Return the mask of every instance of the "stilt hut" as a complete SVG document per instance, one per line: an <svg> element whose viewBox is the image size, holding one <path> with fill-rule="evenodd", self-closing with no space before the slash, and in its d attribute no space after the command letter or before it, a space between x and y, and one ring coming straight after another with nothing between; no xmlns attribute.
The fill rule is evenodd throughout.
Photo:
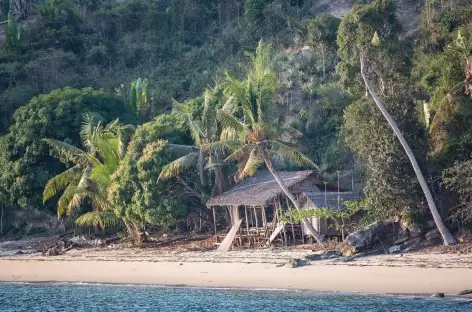
<svg viewBox="0 0 472 312"><path fill-rule="evenodd" d="M224 193L209 200L206 206L213 211L214 221L219 213L229 215L231 231L226 234L218 235L216 222L214 226L217 243L227 236L227 242L241 246L258 247L268 245L277 237L286 244L290 242L294 243L298 240L305 241L302 229L299 224L279 222L285 211L291 204L274 178L268 171L259 171L252 177L248 177ZM303 194L307 194L339 191L338 185L327 183L314 171L279 171L279 175L285 185L297 199Z"/></svg>

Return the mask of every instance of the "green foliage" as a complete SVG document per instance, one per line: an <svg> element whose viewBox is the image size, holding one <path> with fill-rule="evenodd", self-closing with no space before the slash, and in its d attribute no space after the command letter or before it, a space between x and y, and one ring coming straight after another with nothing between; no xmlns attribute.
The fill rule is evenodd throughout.
<svg viewBox="0 0 472 312"><path fill-rule="evenodd" d="M162 167L170 161L172 156L165 141L159 140L152 143L145 144L145 138L140 137L139 127L137 134L134 140L131 142L126 155L115 174L113 178L113 182L108 192L108 198L115 210L115 214L119 217L133 223L140 231L144 231L146 223L166 228L175 225L186 213L187 208L185 204L186 197L181 196L182 189L170 180L166 183L158 183L156 178L162 170Z"/></svg>
<svg viewBox="0 0 472 312"><path fill-rule="evenodd" d="M449 189L455 191L458 196L458 203L453 211L451 218L462 225L471 226L472 224L472 198L471 194L472 186L472 160L466 160L468 161L459 162L447 169L443 172L444 182Z"/></svg>
<svg viewBox="0 0 472 312"><path fill-rule="evenodd" d="M342 90L341 86L337 83L330 83L318 87L315 92L317 99L314 105L310 106L312 117L303 130L304 134L302 139L303 145L303 150L307 156L315 161L325 173L333 173L337 170L344 168L349 161L345 148L344 140L339 130L343 124L344 118L344 111L347 106L352 103L352 97L346 92Z"/></svg>
<svg viewBox="0 0 472 312"><path fill-rule="evenodd" d="M19 47L20 32L19 29L18 25L15 20L13 14L10 12L8 15L8 22L5 31L5 49L10 52L16 52Z"/></svg>
<svg viewBox="0 0 472 312"><path fill-rule="evenodd" d="M323 14L316 17L309 22L307 31L309 44L313 47L313 52L316 58L321 60L320 64L322 69L322 76L324 81L332 77L326 75L334 74L337 61L336 53L338 48L337 43L337 34L341 19L328 15Z"/></svg>
<svg viewBox="0 0 472 312"><path fill-rule="evenodd" d="M58 200L58 207L57 212L59 219L65 214L72 218L79 212L85 199L91 204L94 212L103 212L111 209L106 200L106 189L111 185L111 176L117 169L122 155L124 155L122 145L126 145L134 129L132 126L123 126L116 120L104 126L100 115L85 113L80 133L84 150L79 149L65 142L49 139L45 139L53 151L61 160L64 164L73 163L73 167L50 179L44 188L43 197L44 203L61 192L62 194ZM87 216L80 223L84 220L93 220ZM106 223L101 223L102 228Z"/></svg>
<svg viewBox="0 0 472 312"><path fill-rule="evenodd" d="M284 222L291 222L292 218L296 223L300 222L305 219L314 217L320 219L328 219L332 221L332 225L336 231L340 231L344 240L344 236L350 228L358 226L357 224L351 224L349 219L360 212L365 210L365 206L363 201L344 201L343 204L347 207L344 209L336 209L325 207L319 207L310 209L300 210L290 210L280 219Z"/></svg>
<svg viewBox="0 0 472 312"><path fill-rule="evenodd" d="M128 147L127 151L117 170L112 177L111 185L108 190L107 198L112 205L116 215L127 223L128 230L131 228L138 233L143 233L147 224L155 225L165 229L174 225L186 215L189 196L181 196L183 191L180 185L174 180L158 183L157 179L164 165L168 163L174 158L165 139L174 144L188 144L188 137L178 121L176 114L167 114L158 116L155 121L146 123L138 127L134 136Z"/></svg>
<svg viewBox="0 0 472 312"><path fill-rule="evenodd" d="M251 29L251 32L257 32L257 30L264 22L264 16L265 0L244 0L244 17L246 21L247 26ZM256 37L252 39L257 39ZM255 35L257 34L252 34Z"/></svg>
<svg viewBox="0 0 472 312"><path fill-rule="evenodd" d="M345 112L344 134L349 148L366 162L367 181L364 190L366 197L366 205L371 214L383 219L402 215L411 211L421 210L423 206L422 202L418 200L421 196L412 168L399 142L386 121L371 99L362 98L349 106ZM404 88L400 86L393 93L383 98L383 102L403 133L412 148L419 162L425 164L426 141L424 132L419 124L415 109L414 101Z"/></svg>
<svg viewBox="0 0 472 312"><path fill-rule="evenodd" d="M52 138L58 141L62 141L75 146L80 146L81 139L79 135L82 119L82 114L89 111L98 112L106 121L119 116L123 123L135 123L134 113L129 109L118 99L103 92L88 88L79 90L70 88L65 88L33 98L30 102L17 110L15 114L15 123L6 135L0 138L0 162L2 169L0 176L0 189L8 194L7 203L16 207L29 208L42 206L42 195L43 187L50 178L63 171L64 167L61 163L51 156L51 151L47 143L41 140L45 138Z"/></svg>
<svg viewBox="0 0 472 312"><path fill-rule="evenodd" d="M275 106L273 101L277 83L276 77L269 67L270 60L269 58L271 46L260 41L255 54L251 57L252 65L246 80L240 81L227 75L226 91L230 99L218 112L218 119L223 130L219 144L233 152L227 157L227 161L236 161L238 165L238 170L235 176L236 181L241 180L247 176L252 176L259 167L264 163L272 170L272 160L279 164L289 161L297 165L304 166L317 167L311 160L299 152L297 148L291 145L289 137L293 139L295 130L284 125L280 113Z"/></svg>
<svg viewBox="0 0 472 312"><path fill-rule="evenodd" d="M401 46L398 41L399 32L401 28L395 16L395 6L392 0L376 0L369 4L357 5L344 17L339 26L338 37L337 41L339 46L338 55L341 60L337 66L337 71L344 87L353 92L360 94L364 91L362 79L360 73L360 58L361 52L370 55L369 52L375 55L370 61L370 65L376 67L381 70L383 75L392 75L385 67L391 67L396 68L395 72L401 72L402 59L399 53L404 53ZM379 47L372 47L372 40L375 34L383 44Z"/></svg>

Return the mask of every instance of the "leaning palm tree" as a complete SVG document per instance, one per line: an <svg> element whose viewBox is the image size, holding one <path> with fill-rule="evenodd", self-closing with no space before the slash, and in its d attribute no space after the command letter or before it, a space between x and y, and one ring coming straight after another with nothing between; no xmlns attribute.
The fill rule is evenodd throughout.
<svg viewBox="0 0 472 312"><path fill-rule="evenodd" d="M213 144L219 140L219 129L216 117L216 106L214 103L218 86L216 86L213 90L209 89L205 90L203 110L200 119L193 116L189 106L173 100L173 111L181 121L184 126L188 129L195 144L191 146L172 144L168 144L169 148L173 151L184 155L163 167L158 179L160 181L178 176L192 168L197 168L202 186L204 183L204 172L205 168L211 169L215 175L215 181L213 191L213 196L222 193L225 185L225 179L221 167L223 162L221 151L212 148Z"/></svg>
<svg viewBox="0 0 472 312"><path fill-rule="evenodd" d="M44 139L58 155L63 163L73 163L72 167L52 178L46 184L43 195L44 202L61 193L58 202L57 212L59 219L65 215L69 217L76 217L83 201L87 199L93 207L93 211L78 217L76 221L77 225L97 225L103 227L116 223L117 221L106 198L106 189L111 183L111 176L118 166L121 158L124 154L126 144L127 144L135 127L122 125L116 120L104 126L101 118L98 114L85 113L80 133L84 149L80 149L65 142L49 139Z"/></svg>
<svg viewBox="0 0 472 312"><path fill-rule="evenodd" d="M263 163L271 173L282 190L292 203L296 210L300 210L299 204L292 193L284 184L274 167L273 161L284 161L288 160L304 166L317 167L312 161L298 151L290 141L294 137L294 132L291 128L283 126L281 115L275 107L274 98L277 85L276 77L269 67L269 53L270 46L266 45L261 41L252 60L252 68L246 80L241 81L227 75L227 81L226 90L233 99L226 103L218 112L218 118L223 129L220 142L214 145L230 148L233 152L226 160L237 162L238 168L235 178L240 180L247 176L252 176ZM302 221L316 241L321 244L323 240L321 236L307 219L303 219Z"/></svg>
<svg viewBox="0 0 472 312"><path fill-rule="evenodd" d="M457 240L450 233L442 220L435 203L426 181L423 175L413 152L407 142L398 126L386 109L382 102L375 91L369 78L368 70L365 63L365 57L363 53L361 53L360 63L361 67L361 74L368 92L396 135L405 151L411 163L418 180L427 200L427 202L436 225L443 239L444 245L456 244Z"/></svg>

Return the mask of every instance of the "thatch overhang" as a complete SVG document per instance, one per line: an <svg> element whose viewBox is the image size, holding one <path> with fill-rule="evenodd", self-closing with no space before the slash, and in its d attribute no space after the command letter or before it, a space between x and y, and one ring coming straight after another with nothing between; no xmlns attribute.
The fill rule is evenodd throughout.
<svg viewBox="0 0 472 312"><path fill-rule="evenodd" d="M254 176L246 178L241 182L233 186L232 188L220 195L210 199L207 203L207 207L210 208L214 206L264 206L272 202L284 192L282 190L269 171L258 171ZM318 185L323 182L316 178L316 173L313 171L308 170L304 171L280 171L278 173L286 187L290 190L310 177L315 179Z"/></svg>

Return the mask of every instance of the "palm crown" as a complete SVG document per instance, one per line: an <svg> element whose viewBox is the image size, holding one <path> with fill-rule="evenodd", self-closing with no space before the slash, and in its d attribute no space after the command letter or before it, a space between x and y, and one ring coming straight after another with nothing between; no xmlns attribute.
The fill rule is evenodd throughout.
<svg viewBox="0 0 472 312"><path fill-rule="evenodd" d="M268 167L272 167L272 160L279 161L292 161L299 165L310 166L316 166L313 162L294 148L291 143L294 136L298 134L296 130L283 124L283 119L274 100L277 83L276 75L269 68L269 54L270 46L260 42L255 55L252 58L252 68L246 80L241 81L227 75L226 91L231 99L216 113L223 129L220 145L224 146L234 151L226 160L230 161L235 160L238 164L238 170L235 177L238 181L249 175L253 175L258 168L265 162Z"/></svg>
<svg viewBox="0 0 472 312"><path fill-rule="evenodd" d="M182 104L174 100L173 103L173 111L181 121L184 126L188 129L195 144L194 146L190 146L171 144L167 144L174 153L184 155L165 166L164 166L159 176L158 180L163 180L180 175L191 168L197 168L199 173L201 183L204 184L204 171L207 167L215 172L215 188L221 193L223 186L223 175L220 167L222 163L221 158L221 151L214 148L215 144L219 139L219 129L216 116L216 106L215 102L220 100L216 94L218 91L218 85L213 89L207 89L204 94L204 100L202 114L200 118L195 118L192 113L191 109L188 105Z"/></svg>
<svg viewBox="0 0 472 312"><path fill-rule="evenodd" d="M64 163L73 163L72 167L52 178L46 184L43 195L43 200L46 201L62 192L58 202L57 214L60 219L63 215L74 216L79 209L84 199L88 199L93 208L94 212L83 215L75 221L79 224L87 224L94 223L103 226L111 221L112 212L106 197L106 188L111 184L111 176L118 166L120 160L124 155L127 143L130 139L135 127L128 125L122 125L116 120L104 126L101 116L96 114L88 113L84 115L80 133L84 149L80 149L65 142L49 139L44 139Z"/></svg>

